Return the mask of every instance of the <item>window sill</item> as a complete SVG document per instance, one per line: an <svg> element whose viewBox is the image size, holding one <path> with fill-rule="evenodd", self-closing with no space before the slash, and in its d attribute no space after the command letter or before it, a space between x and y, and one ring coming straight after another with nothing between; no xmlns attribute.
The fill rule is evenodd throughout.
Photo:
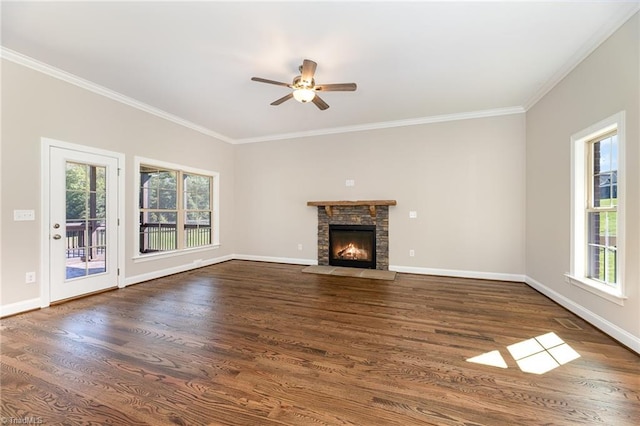
<svg viewBox="0 0 640 426"><path fill-rule="evenodd" d="M206 251L219 248L221 244L213 244L211 245L178 250L161 252L145 254L146 255L139 254L133 257L133 263L140 263L157 260L176 257L187 254Z"/></svg>
<svg viewBox="0 0 640 426"><path fill-rule="evenodd" d="M583 277L578 277L567 274L565 274L565 278L566 282L607 300L624 307L624 300L628 298L615 290L594 280Z"/></svg>

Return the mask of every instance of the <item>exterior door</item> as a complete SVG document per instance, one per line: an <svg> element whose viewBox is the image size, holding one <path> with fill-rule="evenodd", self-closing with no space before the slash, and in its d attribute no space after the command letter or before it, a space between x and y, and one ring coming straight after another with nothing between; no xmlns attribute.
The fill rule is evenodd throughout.
<svg viewBox="0 0 640 426"><path fill-rule="evenodd" d="M50 301L58 301L118 286L118 158L51 146L49 156L49 277Z"/></svg>

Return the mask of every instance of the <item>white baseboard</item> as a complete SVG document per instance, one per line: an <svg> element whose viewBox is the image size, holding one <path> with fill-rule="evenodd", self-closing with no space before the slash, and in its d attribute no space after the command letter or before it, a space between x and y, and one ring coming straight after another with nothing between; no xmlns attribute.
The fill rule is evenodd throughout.
<svg viewBox="0 0 640 426"><path fill-rule="evenodd" d="M158 270L143 274L132 276L126 278L124 284L125 287L131 285L150 280L160 278L166 276L199 268L227 261L233 259L233 254L220 257L197 261L186 264L164 269Z"/></svg>
<svg viewBox="0 0 640 426"><path fill-rule="evenodd" d="M551 299L568 310L582 318L608 335L617 340L640 355L640 337L634 335L569 299L532 278L527 276L525 282L530 286Z"/></svg>
<svg viewBox="0 0 640 426"><path fill-rule="evenodd" d="M423 275L429 275L455 277L503 281L524 282L525 280L525 275L475 271L455 270L428 268L393 265L389 265L389 270L403 273L407 273Z"/></svg>
<svg viewBox="0 0 640 426"><path fill-rule="evenodd" d="M252 255L234 254L232 259L239 260L258 261L262 262L281 263L287 264L306 265L318 265L317 259L292 258L276 257L262 256Z"/></svg>
<svg viewBox="0 0 640 426"><path fill-rule="evenodd" d="M41 298L36 298L14 303L0 306L0 317L4 317L20 313L41 308Z"/></svg>

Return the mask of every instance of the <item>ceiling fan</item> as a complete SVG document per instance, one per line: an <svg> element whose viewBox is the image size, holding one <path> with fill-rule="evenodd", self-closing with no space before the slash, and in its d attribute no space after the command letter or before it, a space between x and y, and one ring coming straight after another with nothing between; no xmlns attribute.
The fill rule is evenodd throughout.
<svg viewBox="0 0 640 426"><path fill-rule="evenodd" d="M277 106L290 99L293 98L302 103L312 102L321 110L326 110L330 106L316 94L317 92L338 91L355 91L358 86L354 83L324 84L316 84L314 78L315 71L317 66L316 62L308 59L305 59L299 69L300 75L296 76L291 84L252 76L251 80L259 82L288 87L294 91L271 103L271 105Z"/></svg>

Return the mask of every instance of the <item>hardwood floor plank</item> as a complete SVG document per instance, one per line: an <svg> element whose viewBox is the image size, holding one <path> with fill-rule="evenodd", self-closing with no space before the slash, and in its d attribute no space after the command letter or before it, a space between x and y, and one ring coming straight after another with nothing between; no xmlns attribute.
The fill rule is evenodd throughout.
<svg viewBox="0 0 640 426"><path fill-rule="evenodd" d="M1 416L7 419L40 418L45 424L188 425L509 425L571 424L634 425L640 416L640 357L524 284L399 274L394 282L302 273L302 266L239 261L231 261L3 319L0 326ZM506 347L552 332L577 352L580 357L542 374L524 373ZM499 352L507 368L471 363L467 359L492 351ZM564 328L556 318L570 319L579 329Z"/></svg>

